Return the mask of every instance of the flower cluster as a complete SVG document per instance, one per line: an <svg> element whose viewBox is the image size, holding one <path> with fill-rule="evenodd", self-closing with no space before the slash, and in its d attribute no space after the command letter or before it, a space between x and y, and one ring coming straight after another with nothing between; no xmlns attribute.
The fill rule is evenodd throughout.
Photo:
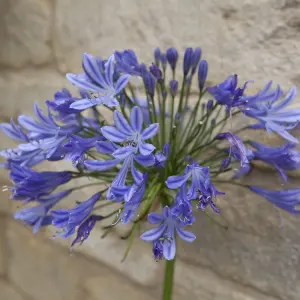
<svg viewBox="0 0 300 300"><path fill-rule="evenodd" d="M152 243L153 255L156 260L164 259L173 260L176 254L176 242L178 238L190 243L197 237L188 229L195 223L197 214L212 212L220 215L222 208L217 202L217 197L226 194L215 187L222 173L232 171L232 183L255 167L252 161L259 160L275 168L280 174L283 181L289 180L286 171L300 168L300 152L295 148L298 141L290 132L300 122L300 109L289 109L288 105L294 100L297 91L294 86L285 96L279 85L273 90L271 81L256 95L246 94L249 81L239 87L237 75L231 75L218 85L207 87L208 63L202 57L201 49L186 48L183 58L182 73L178 69L178 51L171 47L164 53L157 48L154 52L153 62L149 65L140 63L133 50L117 51L106 60L84 53L82 62L83 72L79 74L67 74L67 78L78 90L78 95L74 96L66 89L56 92L52 100L45 101L47 114L35 103L34 108L35 118L24 115L19 116L17 122L4 123L0 125L4 134L18 142L17 147L3 150L0 154L6 160L0 165L9 171L13 185L6 188L11 190L11 198L29 205L15 212L15 219L21 220L36 232L43 226L55 226L60 236L66 238L74 235L72 245L84 242L89 236L95 225L105 219L112 218L110 226L103 227L108 230L120 224L131 224L132 228L128 236L133 236L137 225L148 223L155 225L141 233L141 239ZM300 189L270 191L261 187L244 185L244 187L263 197L277 207L295 214L300 212L297 207L300 203ZM78 188L63 187L78 177L87 177L95 179L99 190L87 200L79 200L73 208L61 208L64 199ZM253 141L245 141L238 134L247 128L272 132L284 138L287 142L281 147L272 147ZM231 132L223 132L224 124L239 114L257 120L256 124ZM70 170L39 172L36 166L44 161L69 160ZM101 214L101 205L95 205L100 201L117 204L119 208L106 215ZM196 93L193 87L196 83Z"/></svg>

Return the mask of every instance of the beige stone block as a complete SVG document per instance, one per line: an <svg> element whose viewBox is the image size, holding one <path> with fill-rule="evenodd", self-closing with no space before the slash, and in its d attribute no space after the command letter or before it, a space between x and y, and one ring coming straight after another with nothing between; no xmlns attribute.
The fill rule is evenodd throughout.
<svg viewBox="0 0 300 300"><path fill-rule="evenodd" d="M1 279L0 280L0 300L29 300L28 298L22 295L17 291L14 288L10 283L5 280Z"/></svg>
<svg viewBox="0 0 300 300"><path fill-rule="evenodd" d="M50 1L46 0L5 0L1 2L1 15L0 22L1 26L0 37L0 64L10 67L20 68L27 64L40 65L50 62L52 58L51 47L52 6Z"/></svg>

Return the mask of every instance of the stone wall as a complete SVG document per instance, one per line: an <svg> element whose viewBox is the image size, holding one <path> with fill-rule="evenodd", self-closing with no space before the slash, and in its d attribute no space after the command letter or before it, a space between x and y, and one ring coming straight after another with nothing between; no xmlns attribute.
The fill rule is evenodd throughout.
<svg viewBox="0 0 300 300"><path fill-rule="evenodd" d="M205 57L209 62L210 80L217 82L230 73L238 73L242 80L254 79L258 88L271 79L285 87L300 84L300 0L184 0L109 0L1 0L0 5L0 117L2 122L21 113L31 113L34 100L41 102L52 97L54 91L68 84L63 76L66 72L79 70L83 51L105 56L117 49L133 48L144 59L150 63L153 49L158 46L165 50L168 46L175 46L182 51L187 46L201 46ZM180 245L175 284L175 299L228 300L297 300L300 296L300 281L299 261L300 247L299 218L284 215L284 226L280 228L280 218L277 211L263 200L236 188L227 188L227 194L220 203L223 218L217 220L229 226L227 230L204 218L200 218L194 228L197 238L196 243ZM36 300L159 299L163 274L163 264L152 261L150 246L137 239L127 260L121 263L127 244L118 238L118 232L114 232L101 240L102 228L96 228L87 242L70 253L68 249L69 241L53 240L51 231L35 234L12 219L13 204L8 199L8 193L2 193L0 204L0 300ZM272 178L272 174L261 171L250 175L246 180L254 182L264 181L272 188L281 184L280 180ZM1 184L9 184L6 173L1 171ZM1 137L1 148L8 147L12 143ZM77 195L85 200L92 192L88 190ZM290 184L300 186L296 176ZM277 140L272 136L267 139L274 144Z"/></svg>

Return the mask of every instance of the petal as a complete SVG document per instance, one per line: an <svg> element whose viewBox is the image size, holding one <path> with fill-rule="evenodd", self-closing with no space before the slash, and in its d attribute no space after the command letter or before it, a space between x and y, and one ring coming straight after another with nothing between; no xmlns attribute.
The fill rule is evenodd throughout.
<svg viewBox="0 0 300 300"><path fill-rule="evenodd" d="M112 142L121 142L125 140L128 136L121 132L115 127L111 126L105 126L101 128L101 133L102 131L103 136Z"/></svg>
<svg viewBox="0 0 300 300"><path fill-rule="evenodd" d="M135 168L134 164L132 162L131 169L131 173L135 182L138 183L140 183L143 179L143 174Z"/></svg>
<svg viewBox="0 0 300 300"><path fill-rule="evenodd" d="M182 229L178 227L176 227L176 230L180 238L185 241L190 243L194 241L196 238L196 236L192 233L183 229Z"/></svg>
<svg viewBox="0 0 300 300"><path fill-rule="evenodd" d="M164 220L163 216L157 213L153 212L154 213L149 213L147 219L150 224L158 224L162 223L163 219Z"/></svg>
<svg viewBox="0 0 300 300"><path fill-rule="evenodd" d="M172 176L168 177L167 181L166 182L167 187L171 189L175 189L180 187L189 179L190 175L190 173L188 173L184 175L180 175Z"/></svg>
<svg viewBox="0 0 300 300"><path fill-rule="evenodd" d="M155 145L154 147L153 145L148 143L143 143L141 140L138 145L139 146L139 150L142 155L148 155L152 153L155 149Z"/></svg>
<svg viewBox="0 0 300 300"><path fill-rule="evenodd" d="M76 86L84 90L86 90L94 92L99 92L100 89L101 91L101 88L94 84L88 81L88 80L85 76L68 73L66 76L69 81Z"/></svg>
<svg viewBox="0 0 300 300"><path fill-rule="evenodd" d="M114 144L112 142L108 142L100 141L98 143L97 141L95 145L98 152L106 154L111 154L119 148Z"/></svg>
<svg viewBox="0 0 300 300"><path fill-rule="evenodd" d="M83 56L83 68L88 77L93 81L103 87L108 87L108 86L104 80L102 75L98 64L96 60L91 54L85 53Z"/></svg>
<svg viewBox="0 0 300 300"><path fill-rule="evenodd" d="M130 126L125 118L121 112L117 111L115 111L114 114L114 119L115 125L119 131L127 135L128 136L132 134L133 134L132 128Z"/></svg>
<svg viewBox="0 0 300 300"><path fill-rule="evenodd" d="M130 116L131 127L132 127L134 131L139 132L141 132L143 124L143 115L141 109L138 107L136 106L132 108Z"/></svg>
<svg viewBox="0 0 300 300"><path fill-rule="evenodd" d="M145 167L154 165L155 161L155 159L153 155L152 154L148 155L145 156L140 154L141 155L135 155L134 158L137 162L138 163L143 166L145 166Z"/></svg>
<svg viewBox="0 0 300 300"><path fill-rule="evenodd" d="M84 162L85 167L90 170L102 171L107 170L117 165L121 161L118 159L114 159L110 160L88 160Z"/></svg>
<svg viewBox="0 0 300 300"><path fill-rule="evenodd" d="M120 160L123 160L131 154L133 153L134 148L131 146L125 146L127 147L122 147L113 152L112 155L116 158Z"/></svg>
<svg viewBox="0 0 300 300"><path fill-rule="evenodd" d="M109 86L113 87L113 81L114 67L114 63L115 59L114 58L114 54L110 56L108 60L105 64L105 77L107 82Z"/></svg>
<svg viewBox="0 0 300 300"><path fill-rule="evenodd" d="M169 239L163 241L163 254L165 258L165 259L170 260L174 259L176 252L176 243L174 235L174 228L173 226L169 226L167 231L167 235Z"/></svg>
<svg viewBox="0 0 300 300"><path fill-rule="evenodd" d="M118 79L115 85L116 94L118 94L124 89L128 82L130 78L130 75L128 74L123 74L125 75L121 75Z"/></svg>
<svg viewBox="0 0 300 300"><path fill-rule="evenodd" d="M92 99L84 99L73 102L70 106L70 108L76 109L79 110L83 110L96 105L99 104L101 104L101 100L98 98L94 98Z"/></svg>
<svg viewBox="0 0 300 300"><path fill-rule="evenodd" d="M147 241L153 241L159 239L163 234L165 230L166 226L165 224L161 224L161 225L155 228L150 229L143 233L140 237L142 240Z"/></svg>
<svg viewBox="0 0 300 300"><path fill-rule="evenodd" d="M155 124L152 124L143 131L141 137L144 140L146 140L152 137L157 134L158 128L159 130L159 124L157 123L153 123Z"/></svg>

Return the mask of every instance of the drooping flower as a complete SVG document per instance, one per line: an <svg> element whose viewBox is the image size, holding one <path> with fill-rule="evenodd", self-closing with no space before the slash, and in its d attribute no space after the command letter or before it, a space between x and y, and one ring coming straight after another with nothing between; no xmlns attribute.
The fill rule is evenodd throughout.
<svg viewBox="0 0 300 300"><path fill-rule="evenodd" d="M46 226L52 224L52 216L48 214L49 210L53 207L62 199L68 196L73 190L66 190L49 196L45 198L40 198L36 199L40 205L32 207L26 207L17 211L14 216L15 219L23 221L25 225L34 227L32 230L34 234L38 231L41 226Z"/></svg>
<svg viewBox="0 0 300 300"><path fill-rule="evenodd" d="M157 213L150 213L148 216L148 222L151 224L159 225L158 227L148 230L141 235L141 237L144 241L153 242L155 247L153 247L154 253L155 258L159 258L161 253L159 245L161 241L163 255L167 260L171 260L175 257L176 251L175 231L181 239L187 242L193 242L196 238L194 234L183 229L185 225L176 215L172 214L172 210L167 206L165 206L162 211L161 215Z"/></svg>
<svg viewBox="0 0 300 300"><path fill-rule="evenodd" d="M203 167L199 166L197 162L193 161L191 165L187 165L184 175L177 175L168 177L166 184L168 188L173 189L179 188L186 184L191 176L191 183L188 189L188 199L198 199L200 193L206 193L210 190L212 185L210 175L210 171L208 167Z"/></svg>
<svg viewBox="0 0 300 300"><path fill-rule="evenodd" d="M250 162L253 158L253 153L251 149L247 149L243 142L242 141L238 136L234 134L229 132L224 132L226 133L221 133L216 136L215 139L220 139L218 140L227 139L228 141L231 145L230 149L228 151L230 156L232 155L235 159L240 160L241 166L239 170L235 175L237 177L248 173L251 167Z"/></svg>
<svg viewBox="0 0 300 300"><path fill-rule="evenodd" d="M143 115L141 110L139 107L135 107L131 110L130 119L130 125L122 114L118 111L114 111L114 118L115 126L106 126L102 127L101 131L104 137L111 141L111 142L124 143L124 142L137 147L142 155L148 155L152 153L155 148L152 144L144 143L144 141L153 137L157 133L158 129L158 123L151 124L150 126L143 130Z"/></svg>
<svg viewBox="0 0 300 300"><path fill-rule="evenodd" d="M22 200L29 201L36 200L40 198L49 194L57 188L58 186L68 182L72 178L72 174L68 171L56 172L38 172L25 167L13 165L11 169L10 177L15 185L11 187L12 193L12 198L18 200Z"/></svg>
<svg viewBox="0 0 300 300"><path fill-rule="evenodd" d="M115 55L116 65L118 72L124 73L136 76L142 76L144 71L146 70L146 66L143 64L139 64L137 57L134 51L132 50L126 50L122 52L120 52L116 51L114 55Z"/></svg>
<svg viewBox="0 0 300 300"><path fill-rule="evenodd" d="M299 214L300 212L300 207L299 209L300 201L300 189L291 189L276 191L272 191L268 190L255 186L250 186L249 189L259 195L263 197L269 201L274 205L292 214Z"/></svg>
<svg viewBox="0 0 300 300"><path fill-rule="evenodd" d="M300 153L296 148L295 150L296 145L291 143L286 143L285 145L278 147L272 147L265 145L253 141L249 144L257 150L253 152L255 160L260 160L276 168L279 172L283 180L287 182L287 176L285 172L287 170L294 170L300 168Z"/></svg>
<svg viewBox="0 0 300 300"><path fill-rule="evenodd" d="M103 70L102 65L96 58L95 59L92 55L85 53L83 57L83 66L85 73L83 74L66 74L69 81L79 88L89 92L96 93L94 98L87 98L79 100L71 104L70 108L74 109L83 110L93 106L103 104L109 107L119 106L119 103L116 97L123 89L127 84L131 75L127 74L121 75L115 83L114 81L114 55L111 56L105 64Z"/></svg>
<svg viewBox="0 0 300 300"><path fill-rule="evenodd" d="M56 227L63 230L60 234L64 239L74 234L77 227L83 224L84 221L88 218L92 211L96 202L98 201L101 196L101 192L95 194L89 199L79 204L75 207L71 209L65 209L51 210L51 214L53 218L52 224ZM75 240L77 240L77 238L82 239L83 234L85 229L87 229L86 226L91 227L91 223L87 222L80 229L83 230ZM88 233L87 237L90 234Z"/></svg>
<svg viewBox="0 0 300 300"><path fill-rule="evenodd" d="M296 87L292 87L283 100L281 99L283 93L279 85L277 87L273 92L271 89L272 82L270 82L260 92L253 96L244 96L243 100L245 104L243 109L243 113L248 116L254 118L259 121L259 124L255 124L252 128L263 128L270 132L275 132L287 140L293 143L299 143L298 139L292 136L288 131L296 127L300 119L300 108L286 109L293 101L296 95L297 90Z"/></svg>
<svg viewBox="0 0 300 300"><path fill-rule="evenodd" d="M229 112L231 108L243 105L246 101L243 96L246 88L249 81L245 82L244 86L241 88L238 87L238 77L235 73L235 75L231 75L226 78L223 82L215 86L209 87L207 89L210 94L214 97L219 104L227 106L226 107Z"/></svg>

